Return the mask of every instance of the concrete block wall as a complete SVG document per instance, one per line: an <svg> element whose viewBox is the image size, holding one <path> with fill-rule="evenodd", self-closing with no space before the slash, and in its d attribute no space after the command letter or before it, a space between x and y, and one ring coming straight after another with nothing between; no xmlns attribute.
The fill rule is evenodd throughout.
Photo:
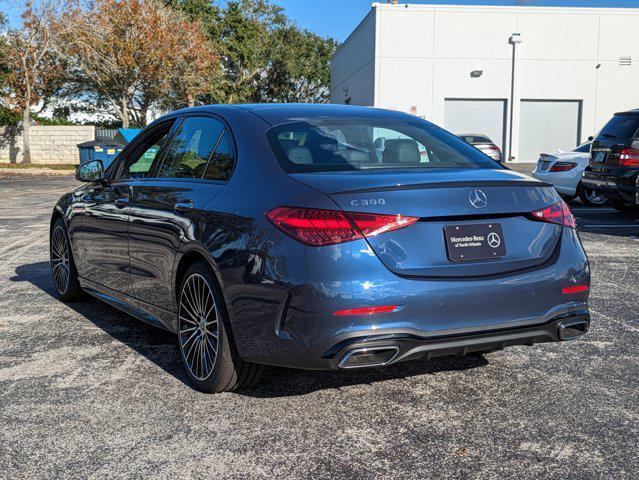
<svg viewBox="0 0 639 480"><path fill-rule="evenodd" d="M32 162L38 164L75 164L79 163L79 156L77 144L95 139L95 126L31 126L30 133ZM22 129L13 127L0 128L0 163L20 163L23 159L22 153L23 147Z"/></svg>

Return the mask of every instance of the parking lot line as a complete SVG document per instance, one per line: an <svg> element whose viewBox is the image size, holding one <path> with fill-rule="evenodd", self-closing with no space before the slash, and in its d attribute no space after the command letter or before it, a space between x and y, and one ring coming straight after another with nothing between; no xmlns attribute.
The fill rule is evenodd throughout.
<svg viewBox="0 0 639 480"><path fill-rule="evenodd" d="M639 227L639 223L636 223L632 224L598 224L580 225L580 227L585 228L626 228Z"/></svg>

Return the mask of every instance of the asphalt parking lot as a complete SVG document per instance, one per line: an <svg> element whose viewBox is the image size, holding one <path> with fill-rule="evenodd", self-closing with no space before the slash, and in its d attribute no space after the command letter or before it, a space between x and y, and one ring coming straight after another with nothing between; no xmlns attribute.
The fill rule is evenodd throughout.
<svg viewBox="0 0 639 480"><path fill-rule="evenodd" d="M406 363L382 370L351 372L312 372L272 369L260 385L243 392L209 396L188 387L173 336L133 319L93 299L67 306L56 299L48 265L48 220L56 198L76 184L70 176L18 176L0 175L0 478L137 478L200 477L249 478L536 478L637 478L639 471L639 221L610 210L573 206L592 268L591 331L585 338L570 343L516 347L484 356L443 358L428 362Z"/></svg>

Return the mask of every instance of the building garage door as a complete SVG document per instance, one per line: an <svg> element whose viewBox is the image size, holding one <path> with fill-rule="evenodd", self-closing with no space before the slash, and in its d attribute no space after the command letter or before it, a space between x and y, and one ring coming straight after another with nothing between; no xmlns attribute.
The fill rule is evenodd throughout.
<svg viewBox="0 0 639 480"><path fill-rule="evenodd" d="M469 133L487 135L503 152L504 150L506 107L506 100L500 99L493 99L489 100L481 99L445 99L444 125L446 129L456 134Z"/></svg>
<svg viewBox="0 0 639 480"><path fill-rule="evenodd" d="M524 162L536 162L540 153L556 153L558 149L567 150L573 149L578 145L580 132L581 101L521 100L520 121L519 154L517 161Z"/></svg>

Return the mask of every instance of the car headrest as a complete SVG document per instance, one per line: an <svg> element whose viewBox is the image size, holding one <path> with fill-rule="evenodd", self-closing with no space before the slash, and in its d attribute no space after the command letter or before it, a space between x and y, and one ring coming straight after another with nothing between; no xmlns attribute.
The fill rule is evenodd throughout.
<svg viewBox="0 0 639 480"><path fill-rule="evenodd" d="M417 164L421 162L421 157L417 142L411 139L389 139L385 141L385 147L382 158L383 163L390 164L398 163Z"/></svg>
<svg viewBox="0 0 639 480"><path fill-rule="evenodd" d="M293 147L286 147L285 152L288 158L292 163L299 164L313 164L314 162L313 156L311 150L306 147L295 146Z"/></svg>

